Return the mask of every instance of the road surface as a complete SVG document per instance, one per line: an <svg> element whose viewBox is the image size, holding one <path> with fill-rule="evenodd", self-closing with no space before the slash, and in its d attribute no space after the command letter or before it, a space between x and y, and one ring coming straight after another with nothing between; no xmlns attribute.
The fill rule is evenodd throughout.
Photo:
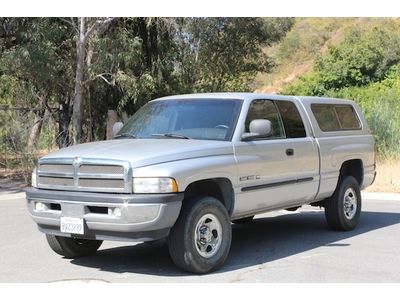
<svg viewBox="0 0 400 300"><path fill-rule="evenodd" d="M194 275L182 272L175 267L170 259L165 242L158 242L152 245L137 243L105 242L94 256L76 259L65 259L52 252L48 246L44 235L37 230L26 209L24 194L17 191L0 191L0 282L50 282L67 281L90 282L94 281L115 282L400 282L400 200L372 197L363 201L363 210L358 227L352 232L337 232L329 230L326 224L323 210L307 206L295 212L280 211L257 216L253 223L245 225L233 225L233 238L230 254L223 268L211 274L203 275Z"/></svg>

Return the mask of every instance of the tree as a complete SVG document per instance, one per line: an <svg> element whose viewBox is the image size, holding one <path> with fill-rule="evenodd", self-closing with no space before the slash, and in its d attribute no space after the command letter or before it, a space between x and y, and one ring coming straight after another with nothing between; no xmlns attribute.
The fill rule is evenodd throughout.
<svg viewBox="0 0 400 300"><path fill-rule="evenodd" d="M106 30L113 18L90 19L88 23L85 17L81 17L76 23L72 17L70 21L64 19L68 24L72 25L76 34L76 64L75 81L74 94L72 118L73 130L73 144L78 144L81 142L83 109L82 108L83 98L84 94L85 58L87 58L87 67L90 67L91 61L91 57L93 54L93 49L86 51L88 40L94 36L102 34Z"/></svg>
<svg viewBox="0 0 400 300"><path fill-rule="evenodd" d="M272 67L272 63L263 51L263 47L270 45L280 39L293 24L293 19L286 18L190 18L180 20L180 35L183 54L182 59L178 64L185 75L182 85L193 85L192 91L197 92L226 91L248 91L252 89L251 85L257 72L266 72Z"/></svg>
<svg viewBox="0 0 400 300"><path fill-rule="evenodd" d="M21 106L35 107L36 120L31 128L30 146L34 144L40 134L42 121L46 113L53 116L58 107L58 147L68 146L71 126L73 144L104 138L105 118L108 109L116 109L120 112L127 111L131 114L150 99L170 94L209 91L247 91L251 89L251 83L257 71L268 70L272 65L261 48L279 39L291 27L292 19L286 18L80 18L1 18L0 35L0 75L7 81L3 84L4 92L0 99L20 99Z"/></svg>
<svg viewBox="0 0 400 300"><path fill-rule="evenodd" d="M44 115L46 110L50 111L60 97L68 93L70 86L68 80L69 70L70 36L66 27L56 19L49 18L45 19L37 18L2 18L1 22L0 49L0 73L3 83L3 99L9 97L12 101L8 103L13 106L19 106L27 108L32 107L35 118L34 122L30 129L28 144L28 150L32 151L41 130Z"/></svg>

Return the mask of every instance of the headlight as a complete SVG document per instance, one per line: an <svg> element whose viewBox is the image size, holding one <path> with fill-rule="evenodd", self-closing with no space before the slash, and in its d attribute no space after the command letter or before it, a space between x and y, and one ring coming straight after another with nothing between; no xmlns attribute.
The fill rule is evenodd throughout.
<svg viewBox="0 0 400 300"><path fill-rule="evenodd" d="M178 188L176 182L173 178L133 178L133 192L136 193L174 193L178 192Z"/></svg>
<svg viewBox="0 0 400 300"><path fill-rule="evenodd" d="M37 175L36 168L35 168L32 173L31 180L32 187L35 187L36 189L37 185Z"/></svg>

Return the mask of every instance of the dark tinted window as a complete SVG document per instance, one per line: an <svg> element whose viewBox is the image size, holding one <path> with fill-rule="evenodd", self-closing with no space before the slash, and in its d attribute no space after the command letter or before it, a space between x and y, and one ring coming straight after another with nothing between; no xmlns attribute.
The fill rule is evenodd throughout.
<svg viewBox="0 0 400 300"><path fill-rule="evenodd" d="M276 104L279 110L284 126L287 138L300 138L306 136L304 125L298 110L295 105L295 104L289 101L275 101Z"/></svg>
<svg viewBox="0 0 400 300"><path fill-rule="evenodd" d="M350 130L354 130L361 129L361 126L353 107L347 104L312 104L311 107L313 113L317 121L319 126L322 131L331 131Z"/></svg>
<svg viewBox="0 0 400 300"><path fill-rule="evenodd" d="M249 132L249 125L252 120L261 119L266 119L270 121L272 125L272 138L284 138L285 136L281 120L279 114L275 105L272 101L268 100L254 100L251 104L249 110L245 123L245 128L246 132Z"/></svg>

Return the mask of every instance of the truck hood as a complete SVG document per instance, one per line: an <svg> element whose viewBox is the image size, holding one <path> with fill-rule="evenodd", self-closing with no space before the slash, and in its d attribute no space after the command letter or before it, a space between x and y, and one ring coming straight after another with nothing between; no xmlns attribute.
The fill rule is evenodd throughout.
<svg viewBox="0 0 400 300"><path fill-rule="evenodd" d="M231 142L221 141L199 140L173 139L118 139L81 144L61 149L44 156L43 158L74 158L78 156L84 158L113 159L129 161L134 168L161 163L179 160L202 157L220 155L233 155L233 148Z"/></svg>

